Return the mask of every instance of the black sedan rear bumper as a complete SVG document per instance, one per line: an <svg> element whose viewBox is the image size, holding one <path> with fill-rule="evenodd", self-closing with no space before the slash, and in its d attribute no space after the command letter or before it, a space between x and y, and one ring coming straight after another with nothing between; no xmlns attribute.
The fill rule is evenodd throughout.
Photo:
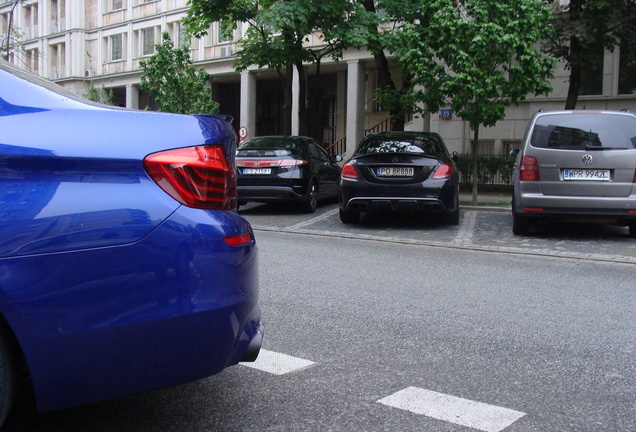
<svg viewBox="0 0 636 432"><path fill-rule="evenodd" d="M390 197L392 198L382 197L356 197L349 200L345 205L343 210L358 212L368 211L373 212L389 212L393 211L400 212L438 212L440 213L450 211L444 203L438 199L434 198Z"/></svg>

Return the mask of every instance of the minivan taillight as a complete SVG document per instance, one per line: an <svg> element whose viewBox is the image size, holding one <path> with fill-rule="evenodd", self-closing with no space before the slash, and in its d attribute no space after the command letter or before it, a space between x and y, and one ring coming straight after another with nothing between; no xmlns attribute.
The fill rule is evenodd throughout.
<svg viewBox="0 0 636 432"><path fill-rule="evenodd" d="M359 175L356 169L352 164L348 163L347 162L342 169L341 174L342 177L348 179L356 179L360 176Z"/></svg>
<svg viewBox="0 0 636 432"><path fill-rule="evenodd" d="M538 163L535 157L528 156L524 156L522 159L520 169L520 181L538 181L540 180L538 168Z"/></svg>
<svg viewBox="0 0 636 432"><path fill-rule="evenodd" d="M147 173L166 193L179 202L189 207L216 210L231 210L236 208L236 172L226 157L224 147L220 145L206 145L169 150L151 154L144 159L144 166Z"/></svg>
<svg viewBox="0 0 636 432"><path fill-rule="evenodd" d="M453 167L450 163L445 163L437 168L432 177L434 179L448 179L452 177L453 173Z"/></svg>

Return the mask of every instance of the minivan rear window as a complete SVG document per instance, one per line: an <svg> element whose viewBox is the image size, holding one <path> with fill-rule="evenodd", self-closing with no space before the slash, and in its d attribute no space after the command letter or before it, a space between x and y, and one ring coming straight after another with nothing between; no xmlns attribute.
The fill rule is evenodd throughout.
<svg viewBox="0 0 636 432"><path fill-rule="evenodd" d="M569 113L540 116L537 120L532 131L531 142L532 147L568 150L636 149L636 119L631 116L612 114Z"/></svg>

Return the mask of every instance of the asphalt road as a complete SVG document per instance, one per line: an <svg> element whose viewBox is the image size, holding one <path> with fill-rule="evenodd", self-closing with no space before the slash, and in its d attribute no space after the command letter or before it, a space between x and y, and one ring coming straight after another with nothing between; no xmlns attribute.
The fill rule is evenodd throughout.
<svg viewBox="0 0 636 432"><path fill-rule="evenodd" d="M508 212L464 211L459 227L449 227L421 219L372 218L355 227L340 225L332 204L309 216L266 206L247 207L242 213L254 224L260 251L262 316L267 328L263 353L256 364L235 366L214 377L175 388L47 414L35 414L24 405L9 418L5 431L574 431L636 431L636 302L634 268L634 242L621 227L555 226L529 238L512 238Z"/></svg>

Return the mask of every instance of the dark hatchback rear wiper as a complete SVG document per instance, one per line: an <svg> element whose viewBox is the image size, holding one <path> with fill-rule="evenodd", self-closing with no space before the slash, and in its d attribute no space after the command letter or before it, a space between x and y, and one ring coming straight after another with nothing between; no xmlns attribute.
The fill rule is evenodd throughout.
<svg viewBox="0 0 636 432"><path fill-rule="evenodd" d="M585 146L586 150L628 150L628 148L624 147L608 147L589 145L589 144Z"/></svg>

